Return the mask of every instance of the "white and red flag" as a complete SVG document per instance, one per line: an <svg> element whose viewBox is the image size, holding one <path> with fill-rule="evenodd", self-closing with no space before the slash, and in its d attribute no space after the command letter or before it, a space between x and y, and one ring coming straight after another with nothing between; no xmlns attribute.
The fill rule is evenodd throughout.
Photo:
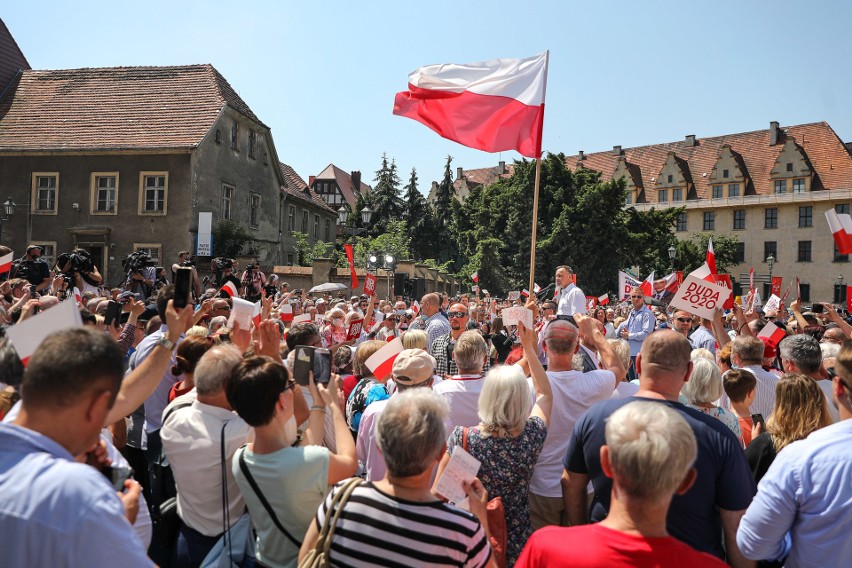
<svg viewBox="0 0 852 568"><path fill-rule="evenodd" d="M706 262L698 268L689 274L688 276L692 276L698 279L704 280L713 283L714 281L713 273Z"/></svg>
<svg viewBox="0 0 852 568"><path fill-rule="evenodd" d="M82 295L80 291L77 287L73 287L73 295L78 305L82 303Z"/></svg>
<svg viewBox="0 0 852 568"><path fill-rule="evenodd" d="M716 261L712 241L712 239L708 239L708 246L706 254L706 263L710 270L712 275L717 273Z"/></svg>
<svg viewBox="0 0 852 568"><path fill-rule="evenodd" d="M665 282L665 291L675 293L679 287L680 283L678 280L678 272L674 272L662 278Z"/></svg>
<svg viewBox="0 0 852 568"><path fill-rule="evenodd" d="M10 272L12 266L13 260L13 252L10 252L6 255L0 257L0 275L5 273Z"/></svg>
<svg viewBox="0 0 852 568"><path fill-rule="evenodd" d="M377 380L381 382L391 374L394 362L398 355L404 348L400 337L398 337L383 346L366 360L365 364L370 369Z"/></svg>
<svg viewBox="0 0 852 568"><path fill-rule="evenodd" d="M541 291L541 287L536 283L534 283L533 293L537 294Z"/></svg>
<svg viewBox="0 0 852 568"><path fill-rule="evenodd" d="M83 326L79 310L75 302L69 300L61 301L58 305L39 313L7 328L6 333L25 367L30 357L37 349L47 336L55 332L74 327Z"/></svg>
<svg viewBox="0 0 852 568"><path fill-rule="evenodd" d="M778 327L773 323L769 321L757 335L758 338L765 337L769 340L768 341L773 347L777 347L780 342L785 338L786 334L784 330Z"/></svg>
<svg viewBox="0 0 852 568"><path fill-rule="evenodd" d="M654 272L652 271L646 279L641 283L640 288L645 296L653 296L653 290Z"/></svg>
<svg viewBox="0 0 852 568"><path fill-rule="evenodd" d="M837 213L833 207L826 211L825 215L835 243L840 254L852 254L852 216L844 213Z"/></svg>
<svg viewBox="0 0 852 568"><path fill-rule="evenodd" d="M609 302L609 298L608 294L600 295L597 299L598 304L601 305L607 305Z"/></svg>
<svg viewBox="0 0 852 568"><path fill-rule="evenodd" d="M548 61L548 51L535 56L521 59L498 59L481 62L461 64L432 64L417 69L410 74L408 91L397 93L394 103L393 114L407 117L422 123L444 137L469 147L491 152L514 150L527 157L536 159L540 157Z"/></svg>
<svg viewBox="0 0 852 568"><path fill-rule="evenodd" d="M528 298L529 296L529 292L527 289L523 289L520 294L521 294L522 297Z"/></svg>
<svg viewBox="0 0 852 568"><path fill-rule="evenodd" d="M230 298L234 298L232 297L238 296L238 289L236 285L232 282L228 281L220 288L220 292L224 292Z"/></svg>
<svg viewBox="0 0 852 568"><path fill-rule="evenodd" d="M478 271L477 271L473 273L472 272L471 277L474 282L478 282Z"/></svg>
<svg viewBox="0 0 852 568"><path fill-rule="evenodd" d="M420 311L420 305L418 301L414 300L412 304L411 308L415 315L419 315Z"/></svg>
<svg viewBox="0 0 852 568"><path fill-rule="evenodd" d="M282 322L292 322L294 318L293 310L291 304L286 303L279 306L279 316Z"/></svg>

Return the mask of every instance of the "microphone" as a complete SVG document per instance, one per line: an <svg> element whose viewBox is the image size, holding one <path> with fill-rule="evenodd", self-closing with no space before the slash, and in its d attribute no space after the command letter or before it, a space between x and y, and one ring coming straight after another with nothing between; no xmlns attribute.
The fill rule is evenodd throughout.
<svg viewBox="0 0 852 568"><path fill-rule="evenodd" d="M555 287L555 283L550 283L549 285L541 289L536 295L537 299L542 302L548 299L552 298Z"/></svg>

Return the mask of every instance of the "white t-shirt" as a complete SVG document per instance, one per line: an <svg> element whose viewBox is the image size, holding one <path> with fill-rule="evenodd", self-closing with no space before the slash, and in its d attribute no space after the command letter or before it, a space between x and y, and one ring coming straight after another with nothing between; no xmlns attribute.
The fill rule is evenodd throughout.
<svg viewBox="0 0 852 568"><path fill-rule="evenodd" d="M553 397L553 405L547 437L534 470L530 485L530 492L540 496L551 497L561 497L562 493L560 481L564 467L563 462L575 423L584 412L595 403L610 397L617 386L615 374L607 370L599 370L585 373L573 371L548 371Z"/></svg>
<svg viewBox="0 0 852 568"><path fill-rule="evenodd" d="M473 427L480 423L478 412L478 399L484 383L484 378L477 375L456 375L433 387L434 393L446 400L450 408L449 416L452 426Z"/></svg>

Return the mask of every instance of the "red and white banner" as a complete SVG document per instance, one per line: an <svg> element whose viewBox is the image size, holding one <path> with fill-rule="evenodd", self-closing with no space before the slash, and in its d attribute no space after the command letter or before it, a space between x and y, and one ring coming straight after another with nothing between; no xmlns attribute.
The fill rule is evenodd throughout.
<svg viewBox="0 0 852 568"><path fill-rule="evenodd" d="M781 297L782 277L771 277L771 294Z"/></svg>
<svg viewBox="0 0 852 568"><path fill-rule="evenodd" d="M407 117L422 123L444 137L469 147L491 152L514 150L527 157L536 159L540 157L548 61L548 51L532 57L521 59L498 59L481 62L461 64L434 64L418 68L409 75L408 91L397 93L392 114Z"/></svg>
<svg viewBox="0 0 852 568"><path fill-rule="evenodd" d="M420 305L418 301L414 300L412 304L411 308L415 315L419 315L420 311Z"/></svg>
<svg viewBox="0 0 852 568"><path fill-rule="evenodd" d="M30 357L37 349L47 336L55 332L83 325L77 304L69 299L61 302L53 307L28 318L6 329L6 333L25 367Z"/></svg>
<svg viewBox="0 0 852 568"><path fill-rule="evenodd" d="M722 307L726 300L731 294L731 290L723 286L707 282L692 275L688 275L683 284L678 290L670 304L670 308L680 308L706 319L712 320L716 309Z"/></svg>
<svg viewBox="0 0 852 568"><path fill-rule="evenodd" d="M527 289L523 289L520 293L522 297L527 298L529 297L529 292Z"/></svg>
<svg viewBox="0 0 852 568"><path fill-rule="evenodd" d="M352 244L345 244L344 247L345 251L348 261L350 269L351 275L351 283L350 288L355 289L359 287L359 281L356 272L354 258L354 250Z"/></svg>
<svg viewBox="0 0 852 568"><path fill-rule="evenodd" d="M713 274L714 283L725 287L732 291L732 285L731 276L728 274ZM724 303L722 308L726 309L732 309L734 306L734 302L733 295L732 293Z"/></svg>
<svg viewBox="0 0 852 568"><path fill-rule="evenodd" d="M220 290L220 292L224 292L230 298L238 296L238 289L236 285L232 282L229 281L224 284Z"/></svg>
<svg viewBox="0 0 852 568"><path fill-rule="evenodd" d="M714 282L713 273L706 262L698 268L689 274L688 277L692 277L710 282Z"/></svg>
<svg viewBox="0 0 852 568"><path fill-rule="evenodd" d="M0 275L5 273L10 272L13 261L13 251L2 257L0 257Z"/></svg>
<svg viewBox="0 0 852 568"><path fill-rule="evenodd" d="M471 277L474 282L478 282L478 271L477 271L473 273L472 272Z"/></svg>
<svg viewBox="0 0 852 568"><path fill-rule="evenodd" d="M595 309L597 305L597 297L591 296L585 296L587 303L587 311Z"/></svg>
<svg viewBox="0 0 852 568"><path fill-rule="evenodd" d="M852 254L852 216L844 213L838 214L833 207L826 211L825 215L835 243L840 254Z"/></svg>
<svg viewBox="0 0 852 568"><path fill-rule="evenodd" d="M347 333L347 341L359 338L361 334L363 323L363 319L358 319L352 321L349 325Z"/></svg>
<svg viewBox="0 0 852 568"><path fill-rule="evenodd" d="M706 263L710 270L712 275L717 273L716 261L712 241L712 239L708 239L708 246L706 254Z"/></svg>
<svg viewBox="0 0 852 568"><path fill-rule="evenodd" d="M662 278L665 283L665 291L675 293L682 281L682 274L679 282L677 271L670 274Z"/></svg>
<svg viewBox="0 0 852 568"><path fill-rule="evenodd" d="M609 298L608 294L600 295L597 299L598 304L602 306L608 304L609 302Z"/></svg>
<svg viewBox="0 0 852 568"><path fill-rule="evenodd" d="M364 286L364 293L371 297L375 295L377 279L375 274L369 273L365 275Z"/></svg>
<svg viewBox="0 0 852 568"><path fill-rule="evenodd" d="M640 288L646 297L653 296L653 291L654 272L652 271L646 279L641 283Z"/></svg>
<svg viewBox="0 0 852 568"><path fill-rule="evenodd" d="M769 321L757 335L758 338L765 337L773 347L777 347L780 342L785 338L786 334L784 330L778 327L773 323Z"/></svg>
<svg viewBox="0 0 852 568"><path fill-rule="evenodd" d="M633 288L639 287L641 283L639 280L622 271L619 271L619 288L618 293L619 301L622 301L628 298Z"/></svg>
<svg viewBox="0 0 852 568"><path fill-rule="evenodd" d="M382 381L386 378L391 375L393 364L398 355L404 349L401 338L397 337L382 347L372 355L365 361L366 366L370 369L377 380Z"/></svg>

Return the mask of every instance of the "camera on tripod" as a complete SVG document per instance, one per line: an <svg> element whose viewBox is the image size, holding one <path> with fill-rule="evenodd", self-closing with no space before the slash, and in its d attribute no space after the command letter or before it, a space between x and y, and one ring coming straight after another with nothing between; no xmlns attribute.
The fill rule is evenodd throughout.
<svg viewBox="0 0 852 568"><path fill-rule="evenodd" d="M122 260L122 266L125 272L131 274L138 273L142 273L145 268L154 267L158 264L146 253L141 251L136 251L125 256Z"/></svg>
<svg viewBox="0 0 852 568"><path fill-rule="evenodd" d="M69 253L62 253L57 258L56 266L64 276L71 276L76 273L81 272L92 272L95 268L89 252L82 249L76 249Z"/></svg>

